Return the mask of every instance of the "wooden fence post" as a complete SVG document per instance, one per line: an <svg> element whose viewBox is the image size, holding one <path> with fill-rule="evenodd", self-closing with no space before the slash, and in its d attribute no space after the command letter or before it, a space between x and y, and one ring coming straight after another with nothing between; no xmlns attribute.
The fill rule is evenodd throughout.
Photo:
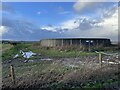
<svg viewBox="0 0 120 90"><path fill-rule="evenodd" d="M102 67L102 55L103 54L99 53L99 62Z"/></svg>
<svg viewBox="0 0 120 90"><path fill-rule="evenodd" d="M14 68L12 64L10 67L11 78L14 85L15 83L15 77Z"/></svg>

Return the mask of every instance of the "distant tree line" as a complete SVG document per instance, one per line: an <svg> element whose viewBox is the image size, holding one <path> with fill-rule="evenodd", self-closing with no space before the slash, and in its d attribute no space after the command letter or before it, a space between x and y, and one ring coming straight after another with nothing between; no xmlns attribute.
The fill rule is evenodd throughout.
<svg viewBox="0 0 120 90"><path fill-rule="evenodd" d="M18 44L26 44L38 42L39 41L13 41L7 40L3 40L1 41L0 42L0 43L5 44L17 45Z"/></svg>

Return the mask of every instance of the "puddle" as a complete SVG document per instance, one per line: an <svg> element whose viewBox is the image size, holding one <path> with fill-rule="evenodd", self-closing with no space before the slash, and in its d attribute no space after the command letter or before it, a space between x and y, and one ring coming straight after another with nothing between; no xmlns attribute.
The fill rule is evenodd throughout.
<svg viewBox="0 0 120 90"><path fill-rule="evenodd" d="M50 61L54 59L46 58L41 59L39 60L45 60Z"/></svg>

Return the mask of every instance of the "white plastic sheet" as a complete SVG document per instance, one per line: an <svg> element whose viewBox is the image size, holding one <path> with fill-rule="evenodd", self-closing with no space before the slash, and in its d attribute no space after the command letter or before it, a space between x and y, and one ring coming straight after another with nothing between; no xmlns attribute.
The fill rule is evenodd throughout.
<svg viewBox="0 0 120 90"><path fill-rule="evenodd" d="M36 53L31 52L33 51L26 52L22 52L24 51L20 50L20 53L24 58L29 58L33 56L34 55L36 55ZM17 58L19 55L20 54L17 54L12 58Z"/></svg>

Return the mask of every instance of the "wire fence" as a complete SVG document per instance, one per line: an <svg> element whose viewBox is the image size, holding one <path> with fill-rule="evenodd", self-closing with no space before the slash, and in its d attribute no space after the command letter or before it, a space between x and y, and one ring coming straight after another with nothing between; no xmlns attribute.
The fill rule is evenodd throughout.
<svg viewBox="0 0 120 90"><path fill-rule="evenodd" d="M99 59L100 63L114 64L120 64L120 62L118 58L119 58L119 53L112 53L98 52L96 51L97 54L99 54ZM103 59L104 57L104 61Z"/></svg>

